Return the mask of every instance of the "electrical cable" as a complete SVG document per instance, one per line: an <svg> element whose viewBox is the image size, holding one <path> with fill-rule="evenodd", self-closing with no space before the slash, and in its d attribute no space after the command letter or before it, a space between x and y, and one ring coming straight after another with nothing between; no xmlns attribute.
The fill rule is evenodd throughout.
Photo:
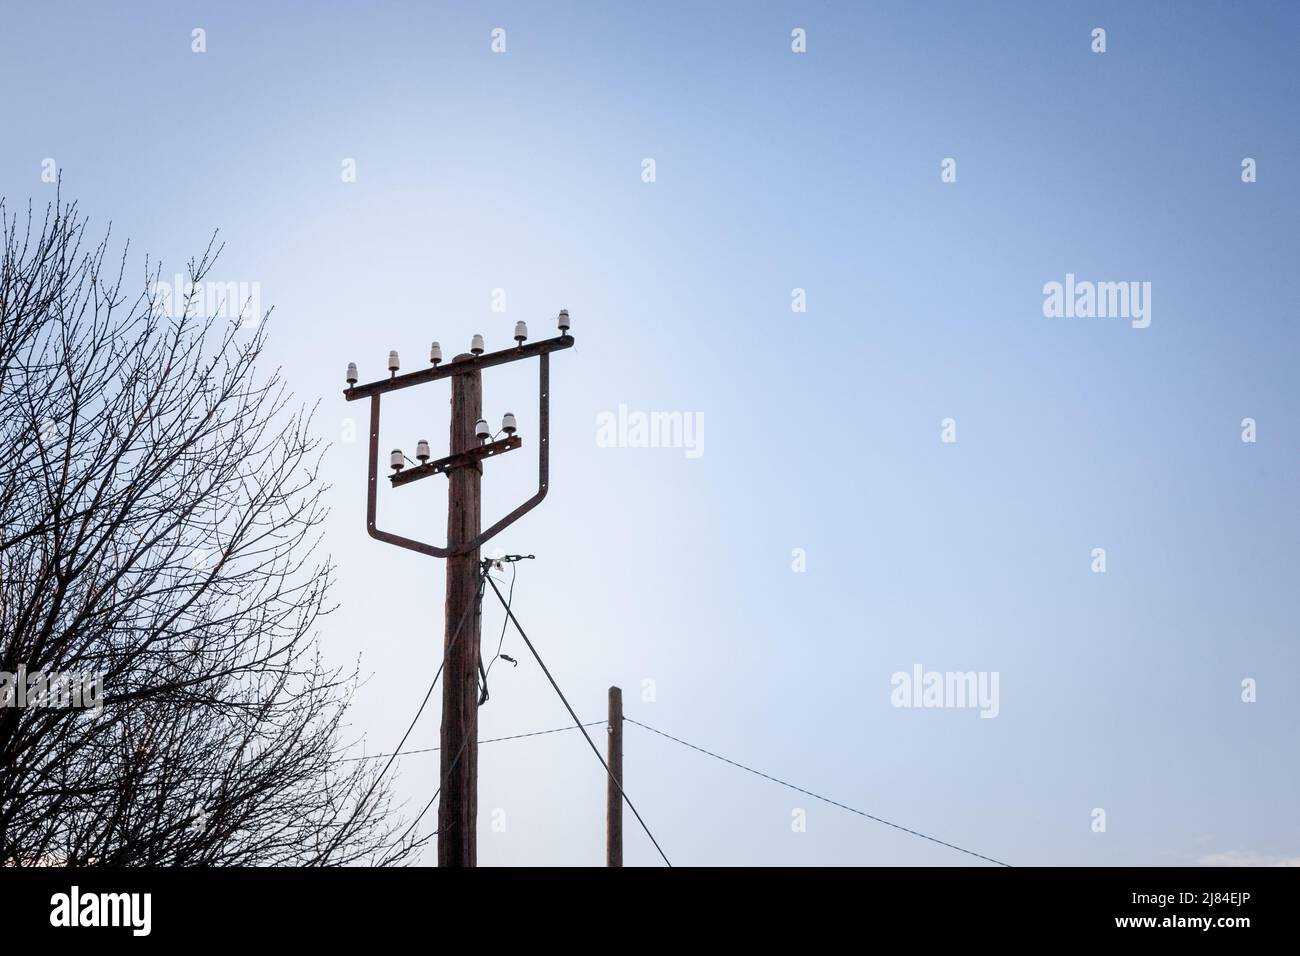
<svg viewBox="0 0 1300 956"><path fill-rule="evenodd" d="M469 741L468 735L462 740L462 744L453 760L440 780L439 786L424 807L395 843L394 845L401 844L418 824L423 817L437 800L447 780L457 765L466 748ZM430 836L435 835L440 831L435 830Z"/></svg>
<svg viewBox="0 0 1300 956"><path fill-rule="evenodd" d="M570 725L564 727L479 740L479 745L533 737L561 732L574 731L577 727ZM341 758L339 762L352 762L375 759L379 759L393 755L385 753L347 758ZM433 747L403 751L396 756L405 756L439 751L441 747ZM589 727L606 724L608 720L599 720L586 723L582 726Z"/></svg>
<svg viewBox="0 0 1300 956"><path fill-rule="evenodd" d="M666 864L671 868L672 865L662 848L626 793L620 781L614 777L605 760L596 747L590 736L528 637L490 575L484 578L492 587L503 607L509 620L513 624L566 708L609 777L616 787Z"/></svg>
<svg viewBox="0 0 1300 956"><path fill-rule="evenodd" d="M354 809L346 824L339 829L325 852L331 852L373 794L395 759L402 754L402 748L426 707L443 669L445 658L444 654L444 662L440 664L419 707L394 751L365 794ZM484 591L483 584L488 575L486 569L481 572L475 601L469 604L455 628L447 645L447 654L453 648L465 623L471 612L479 609ZM319 853L316 859L321 859Z"/></svg>
<svg viewBox="0 0 1300 956"><path fill-rule="evenodd" d="M503 623L496 652L483 673L482 682L482 690L479 702L480 707L489 700L488 677L493 666L500 655L503 648L504 639L508 623L508 618L503 618ZM517 573L516 563L512 561L511 566L512 575L507 600L507 608L509 608L512 602Z"/></svg>
<svg viewBox="0 0 1300 956"><path fill-rule="evenodd" d="M839 808L912 835L997 865L1010 868L1010 864L889 821L882 818L846 805L764 773L671 735L624 715L624 720L694 750L773 782Z"/></svg>
<svg viewBox="0 0 1300 956"><path fill-rule="evenodd" d="M574 725L546 730L487 739L478 741L479 745L490 743L520 739L575 730ZM415 827L437 799L448 777L444 776L433 796L396 843L400 843ZM465 744L463 742L460 750L448 769L448 775L455 767L464 751ZM587 727L606 724L608 720L600 720L587 723L581 726ZM436 751L441 748L429 748L422 751L407 751L406 754ZM368 758L348 758L352 759L370 759ZM430 835L435 835L438 831Z"/></svg>

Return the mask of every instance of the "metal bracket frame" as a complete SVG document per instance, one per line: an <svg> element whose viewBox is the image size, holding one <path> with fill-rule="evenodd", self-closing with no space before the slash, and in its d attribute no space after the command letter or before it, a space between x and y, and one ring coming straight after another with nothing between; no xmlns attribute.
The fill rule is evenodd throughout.
<svg viewBox="0 0 1300 956"><path fill-rule="evenodd" d="M549 355L551 351L570 347L574 343L571 336L563 335L558 338L411 373L364 386L350 388L343 393L349 401L370 397L370 422L367 503L367 532L372 538L434 557L445 558L468 553L476 549L537 506L546 497L549 483ZM382 393L533 356L539 358L539 475L537 492L518 507L460 548L444 548L381 530L377 524L377 497L379 450L380 403ZM427 471L393 484L400 485L434 472ZM444 463L464 456L450 456L432 464ZM513 438L499 445L519 441Z"/></svg>

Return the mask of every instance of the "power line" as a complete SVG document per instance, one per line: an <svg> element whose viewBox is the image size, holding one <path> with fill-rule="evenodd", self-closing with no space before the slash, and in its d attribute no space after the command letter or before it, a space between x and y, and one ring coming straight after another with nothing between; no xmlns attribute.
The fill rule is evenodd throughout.
<svg viewBox="0 0 1300 956"><path fill-rule="evenodd" d="M444 661L440 663L420 705L393 753L388 756L388 761L376 777L365 794L357 804L345 825L338 831L325 852L331 852L371 797L397 757L402 754L402 748L423 712L442 672L447 657L444 653ZM485 569L480 575L477 598L467 606L456 626L448 643L447 654L451 650L472 610L480 606L484 590L483 582L487 575Z"/></svg>
<svg viewBox="0 0 1300 956"><path fill-rule="evenodd" d="M839 808L912 835L1003 867L1012 867L1010 864L945 841L849 806L767 774L666 733L632 718L624 716L626 721L691 749L778 784Z"/></svg>
<svg viewBox="0 0 1300 956"><path fill-rule="evenodd" d="M468 744L468 737L466 737L449 765L433 795L396 842L401 843L415 828L437 800L449 777L456 767ZM481 744L533 737L576 729L573 727L563 727L540 731L506 736L477 741ZM348 761L375 759L384 756L394 757L401 755L441 751L441 747L423 748L418 750L402 752L399 745L398 751L391 755L375 755L368 757L344 758ZM483 561L480 577L479 590L475 603L469 607L477 607L481 602L483 591L483 581L490 578L490 570L493 564L492 560ZM516 574L514 564L521 560L532 559L532 555L515 555L496 560L498 565L503 561L511 562L512 574L510 593L512 600ZM480 708L488 698L487 687L487 678L495 661L495 656L484 672L480 656L479 665L483 680L483 691L479 704ZM499 655L504 639L507 621L503 619L503 626L497 651ZM577 729L582 729L586 726L593 726L605 721L598 721L577 725ZM452 641L450 646L454 646L456 635L453 635ZM508 601L505 608L509 613L510 605ZM460 628L459 623L455 632L458 636ZM441 831L434 830L434 835Z"/></svg>
<svg viewBox="0 0 1300 956"><path fill-rule="evenodd" d="M588 727L608 723L604 720L578 725L578 727L568 726L533 732L506 736L477 741L480 744L507 741L569 731L583 727ZM446 780L446 774L432 797L397 842L401 842L419 822L437 799ZM465 745L467 741L463 741L461 747L448 770L448 774L455 767L464 751ZM437 751L441 748L429 748L419 751L408 751L402 755L416 753ZM350 759L371 759L363 757Z"/></svg>
<svg viewBox="0 0 1300 956"><path fill-rule="evenodd" d="M371 792L392 765L393 760L402 753L402 748L417 722L430 698L444 667L445 657L444 662L440 663L421 704L394 752L390 755L389 760L377 778ZM464 624L472 611L481 601L483 593L483 575L480 579L478 595L476 601L467 606L453 633L448 645L448 652L454 646Z"/></svg>
<svg viewBox="0 0 1300 956"><path fill-rule="evenodd" d="M633 813L666 864L671 868L672 865L656 839L624 790L621 783L612 775L606 762L553 677L502 595L495 582L490 576L486 576L486 580L492 587L506 613L566 708L609 777L613 781L621 796Z"/></svg>
<svg viewBox="0 0 1300 956"><path fill-rule="evenodd" d="M575 730L575 726L567 725L563 727L479 740L479 745L497 742L501 742ZM341 758L339 762L351 762L375 759L391 756L405 756L439 751L441 747L431 747L405 751L395 754L389 754L385 753L347 758ZM586 723L581 726L589 727L606 724L606 719Z"/></svg>
<svg viewBox="0 0 1300 956"><path fill-rule="evenodd" d="M395 843L400 844L415 828L423 817L437 800L450 775L457 765L468 744L468 735L462 741L461 745L456 755L441 778L438 788L424 807ZM435 830L432 835L436 835L439 831ZM427 838L418 842L423 843Z"/></svg>

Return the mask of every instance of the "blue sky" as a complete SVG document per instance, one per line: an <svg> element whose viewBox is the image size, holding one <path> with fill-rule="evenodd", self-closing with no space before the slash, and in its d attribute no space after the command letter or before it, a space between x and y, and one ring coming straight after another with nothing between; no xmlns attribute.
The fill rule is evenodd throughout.
<svg viewBox="0 0 1300 956"><path fill-rule="evenodd" d="M364 411L340 398L346 362L377 378L392 347L414 368L434 337L453 355L478 331L500 348L520 318L541 338L559 307L572 311L577 347L553 358L551 496L491 545L538 556L518 577L515 610L584 719L602 718L608 684L625 688L627 715L849 805L1017 865L1300 861L1297 793L1297 336L1294 298L1299 14L1290 4L848 4L794 2L626 5L586 3L7 3L0 13L0 78L7 89L0 190L10 203L52 201L40 164L55 158L67 198L176 272L218 226L227 247L213 278L260 283L262 305L274 305L271 351L300 400L319 401L333 511L325 544L339 565L338 610L320 633L331 660L363 662L353 728L372 751L389 751L416 707L441 652L442 563L378 543L364 535L365 445L343 439ZM834 809L629 726L626 787L675 864L965 864L979 861ZM482 864L598 864L603 861L603 772L575 733L484 746L480 753ZM498 664L480 726L484 738L558 727L567 716L515 637L506 637L519 668ZM1152 323L1043 317L1043 286L1070 273L1087 280L1151 282ZM919 664L927 670L999 673L1000 713L891 707L891 675ZM620 407L703 416L704 453L598 445L596 419ZM406 392L385 405L384 448L446 439L446 392ZM444 492L420 486L380 507L391 530L442 540ZM534 369L515 367L487 377L487 416L516 411L527 443L536 418ZM484 483L487 521L531 493L530 452L491 463ZM397 792L416 811L436 786L436 754L402 759ZM657 856L629 819L627 862L652 864ZM434 746L437 722L424 719L410 746ZM494 647L501 616L488 605L483 643ZM1257 160L1258 181L1241 182L1244 157ZM191 52L192 29L206 30L207 53ZM792 29L806 30L807 53L791 52ZM952 157L958 180L941 183L940 161ZM1091 52L1093 28L1106 29L1106 53ZM1257 442L1240 440L1244 417L1256 419ZM492 29L505 29L506 53L491 52ZM944 418L956 420L957 442L940 441ZM792 312L792 289L806 290L807 312ZM1241 701L1243 679L1257 681L1257 702Z"/></svg>

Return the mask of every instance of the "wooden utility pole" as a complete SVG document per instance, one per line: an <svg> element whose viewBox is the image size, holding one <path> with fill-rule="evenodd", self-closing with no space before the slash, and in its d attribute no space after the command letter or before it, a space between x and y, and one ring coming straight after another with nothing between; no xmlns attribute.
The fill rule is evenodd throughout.
<svg viewBox="0 0 1300 956"><path fill-rule="evenodd" d="M479 548L447 558L443 679L444 685L440 746L442 789L438 815L438 857L440 866L476 866L478 668L480 651ZM474 461L448 470L448 547L453 551L479 537L482 461ZM482 378L479 370L473 368L452 378L450 448L453 457L477 447L475 427L482 410ZM473 355L460 355L455 361L472 359Z"/></svg>
<svg viewBox="0 0 1300 956"><path fill-rule="evenodd" d="M607 760L609 771L607 778L607 867L623 867L623 840L622 811L623 799L620 789L623 774L622 763L623 715L621 689L612 685L608 692L608 747Z"/></svg>
<svg viewBox="0 0 1300 956"><path fill-rule="evenodd" d="M435 341L429 351L430 367L401 374L398 351L388 353L389 378L360 385L357 364L348 363L345 399L370 401L367 500L367 533L376 540L447 561L440 768L441 789L438 816L438 858L440 866L476 866L478 677L480 664L480 586L486 573L480 562L480 546L541 503L549 488L549 353L573 347L568 311L562 309L557 317L558 337L529 344L526 322L515 322L514 346L485 354L482 335L473 336L470 351L443 365L441 346ZM380 407L382 395L448 378L452 381L450 455L432 461L428 441L418 440L415 465L397 448L391 451L389 484L396 489L440 474L449 478L447 546L443 547L380 529L378 519ZM522 447L515 415L504 414L500 431L508 437L492 440L492 430L482 418L482 369L537 358L539 371L538 438L538 484L536 493L485 530L480 527L482 461Z"/></svg>

